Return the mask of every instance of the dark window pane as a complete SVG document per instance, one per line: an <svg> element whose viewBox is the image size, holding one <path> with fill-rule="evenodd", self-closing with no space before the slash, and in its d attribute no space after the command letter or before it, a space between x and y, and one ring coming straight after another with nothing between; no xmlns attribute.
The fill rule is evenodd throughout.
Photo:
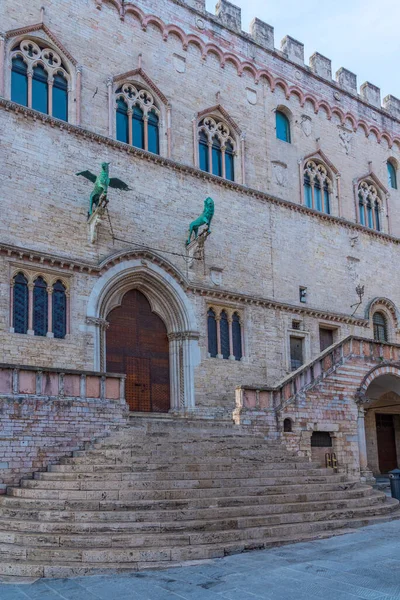
<svg viewBox="0 0 400 600"><path fill-rule="evenodd" d="M225 165L226 179L229 180L234 181L234 150L232 145L229 141L226 145L225 154Z"/></svg>
<svg viewBox="0 0 400 600"><path fill-rule="evenodd" d="M380 231L380 215L379 206L378 202L375 202L375 218L376 230Z"/></svg>
<svg viewBox="0 0 400 600"><path fill-rule="evenodd" d="M292 422L290 418L286 418L284 421L284 432L292 432Z"/></svg>
<svg viewBox="0 0 400 600"><path fill-rule="evenodd" d="M333 343L333 330L321 327L319 331L320 337L320 350L321 352L332 345Z"/></svg>
<svg viewBox="0 0 400 600"><path fill-rule="evenodd" d="M325 213L330 214L330 204L329 189L327 184L325 184L324 187L324 209Z"/></svg>
<svg viewBox="0 0 400 600"><path fill-rule="evenodd" d="M117 140L125 143L129 143L129 123L127 111L128 109L126 102L121 98L117 99L116 124L116 132Z"/></svg>
<svg viewBox="0 0 400 600"><path fill-rule="evenodd" d="M133 131L132 134L133 136L132 145L139 148L144 149L144 130L143 111L137 106L135 106L133 111L132 126Z"/></svg>
<svg viewBox="0 0 400 600"><path fill-rule="evenodd" d="M291 368L293 371L297 369L303 365L303 342L302 338L290 337L290 348Z"/></svg>
<svg viewBox="0 0 400 600"><path fill-rule="evenodd" d="M276 111L276 138L289 143L291 142L290 135L290 124L288 119L285 114L279 111Z"/></svg>
<svg viewBox="0 0 400 600"><path fill-rule="evenodd" d="M13 59L12 63L11 84L11 100L22 105L27 106L28 102L28 88L27 71L27 67L23 60L17 57Z"/></svg>
<svg viewBox="0 0 400 600"><path fill-rule="evenodd" d="M393 164L389 161L387 164L389 186L394 189L397 189L397 177L396 170Z"/></svg>
<svg viewBox="0 0 400 600"><path fill-rule="evenodd" d="M28 293L27 280L23 274L19 272L14 279L14 294L13 317L13 325L15 333L27 333L28 327Z"/></svg>
<svg viewBox="0 0 400 600"><path fill-rule="evenodd" d="M373 228L374 225L373 220L373 214L371 202L368 199L367 204L367 223L369 228Z"/></svg>
<svg viewBox="0 0 400 600"><path fill-rule="evenodd" d="M387 323L386 318L381 312L377 312L373 315L373 319L374 339L377 341L388 342L387 329Z"/></svg>
<svg viewBox="0 0 400 600"><path fill-rule="evenodd" d="M201 132L199 136L199 163L200 169L204 171L209 172L209 156L208 143L208 139L205 133Z"/></svg>
<svg viewBox="0 0 400 600"><path fill-rule="evenodd" d="M229 325L227 315L225 311L222 311L220 319L220 327L221 349L221 353L224 359L229 359L230 354L229 333Z"/></svg>
<svg viewBox="0 0 400 600"><path fill-rule="evenodd" d="M317 179L314 183L314 208L319 211L322 211L322 200L321 187L320 183Z"/></svg>
<svg viewBox="0 0 400 600"><path fill-rule="evenodd" d="M65 288L61 281L57 281L53 287L53 305L52 309L53 321L53 332L55 338L64 338L66 334L66 297Z"/></svg>
<svg viewBox="0 0 400 600"><path fill-rule="evenodd" d="M151 111L148 116L148 150L156 154L159 154L159 119L155 112Z"/></svg>
<svg viewBox="0 0 400 600"><path fill-rule="evenodd" d="M304 176L304 201L306 206L310 208L312 208L312 191L310 179L309 175L306 173Z"/></svg>
<svg viewBox="0 0 400 600"><path fill-rule="evenodd" d="M209 308L208 313L208 352L210 356L215 358L218 352L217 347L217 327L214 310L210 309Z"/></svg>
<svg viewBox="0 0 400 600"><path fill-rule="evenodd" d="M53 90L53 105L52 110L53 116L64 121L68 121L68 83L65 77L61 73L57 73L54 77Z"/></svg>
<svg viewBox="0 0 400 600"><path fill-rule="evenodd" d="M222 176L222 156L221 145L218 138L214 137L212 143L212 173L218 176Z"/></svg>
<svg viewBox="0 0 400 600"><path fill-rule="evenodd" d="M48 329L48 300L47 285L42 277L38 277L35 282L33 293L33 328L36 336L46 336Z"/></svg>
<svg viewBox="0 0 400 600"><path fill-rule="evenodd" d="M48 113L48 96L47 73L43 67L38 66L33 69L32 90L32 108L36 110L44 113Z"/></svg>
<svg viewBox="0 0 400 600"><path fill-rule="evenodd" d="M240 319L236 312L233 316L232 326L233 348L233 353L236 360L240 360L242 357L242 343L241 328Z"/></svg>
<svg viewBox="0 0 400 600"><path fill-rule="evenodd" d="M360 223L360 224L365 225L365 209L363 201L361 197L360 196L359 205Z"/></svg>

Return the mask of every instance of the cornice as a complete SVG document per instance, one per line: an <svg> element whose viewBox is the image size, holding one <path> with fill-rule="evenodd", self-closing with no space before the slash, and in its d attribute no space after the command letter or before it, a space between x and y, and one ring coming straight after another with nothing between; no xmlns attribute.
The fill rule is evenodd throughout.
<svg viewBox="0 0 400 600"><path fill-rule="evenodd" d="M29 265L58 267L71 273L83 273L98 277L117 264L135 258L141 258L144 267L147 261L160 266L178 282L186 292L212 299L216 299L227 302L233 302L250 306L257 306L269 309L277 309L296 314L302 314L334 322L340 322L365 327L369 327L369 320L365 318L355 317L341 313L334 313L311 307L298 306L272 299L246 294L242 294L229 290L216 289L205 286L192 285L173 264L150 249L120 251L107 257L99 263L89 263L69 257L62 257L38 251L0 243L0 255L18 259L21 262L26 261Z"/></svg>
<svg viewBox="0 0 400 600"><path fill-rule="evenodd" d="M359 232L371 237L395 244L400 244L400 239L392 235L369 229L359 224L345 219L317 211L300 204L285 200L261 191L213 175L192 166L180 163L168 158L153 154L76 125L62 121L0 97L0 108L40 123L79 136L86 140L111 147L140 159L183 173L240 193L259 201L284 207L292 211L308 215L323 221L333 223L346 229Z"/></svg>
<svg viewBox="0 0 400 600"><path fill-rule="evenodd" d="M355 132L359 129L363 129L367 138L372 132L376 135L378 143L385 138L390 148L396 143L400 146L400 136L392 136L389 131L381 130L373 123L368 124L364 119L360 119L350 112L344 112L338 105L332 105L325 99L320 100L313 94L302 90L298 84L291 85L279 75L275 75L263 66L257 67L255 58L252 62L246 59L242 60L238 55L231 52L224 52L217 44L210 42L206 43L199 35L192 33L188 34L178 25L171 23L167 24L161 18L156 15L144 12L132 2L122 2L118 0L109 0L123 19L125 15L132 14L138 19L143 31L147 31L149 24L154 25L161 33L163 40L167 42L171 33L181 40L183 50L187 51L190 44L194 44L200 49L203 61L211 53L219 57L221 69L230 61L236 68L239 77L246 71L252 74L256 85L264 78L268 81L272 93L279 85L283 90L288 101L292 95L297 96L302 108L308 100L313 104L316 115L322 108L326 114L329 121L335 113L339 117L341 125L345 125L346 119L350 121ZM400 125L400 121L381 107L377 107L367 102L358 95L352 94L332 81L323 78L314 73L304 65L300 65L292 61L276 50L269 50L258 44L247 34L229 29L210 13L201 13L197 11L193 11L214 23L260 48L263 52L291 65L297 70L301 70L310 77L320 82L338 92L367 107L374 113L378 113ZM188 10L192 9L175 0L171 0ZM101 8L102 0L95 0L97 7Z"/></svg>

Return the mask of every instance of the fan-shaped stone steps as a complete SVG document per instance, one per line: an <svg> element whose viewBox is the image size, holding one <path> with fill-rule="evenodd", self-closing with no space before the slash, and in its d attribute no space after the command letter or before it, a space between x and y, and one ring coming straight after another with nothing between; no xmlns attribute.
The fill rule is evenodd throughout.
<svg viewBox="0 0 400 600"><path fill-rule="evenodd" d="M78 451L30 479L24 479L19 487L8 488L8 495L0 498L0 575L27 577L53 576L62 577L117 570L157 568L187 561L218 557L229 553L332 534L338 531L393 517L399 503L356 481L350 481L344 473L335 473L290 453L276 440L267 440L260 430L226 424L153 418L132 420L131 426L98 443L88 445L87 451Z"/></svg>

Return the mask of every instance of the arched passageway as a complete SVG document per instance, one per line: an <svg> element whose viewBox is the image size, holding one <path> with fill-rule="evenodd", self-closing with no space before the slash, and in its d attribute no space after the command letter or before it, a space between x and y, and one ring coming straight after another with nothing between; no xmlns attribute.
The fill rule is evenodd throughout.
<svg viewBox="0 0 400 600"><path fill-rule="evenodd" d="M393 367L381 367L374 370L367 378L361 389L361 400L359 408L359 425L361 420L365 438L365 449L360 444L360 455L361 471L365 467L375 475L386 474L400 465L400 369ZM359 427L359 437L362 443L362 432Z"/></svg>

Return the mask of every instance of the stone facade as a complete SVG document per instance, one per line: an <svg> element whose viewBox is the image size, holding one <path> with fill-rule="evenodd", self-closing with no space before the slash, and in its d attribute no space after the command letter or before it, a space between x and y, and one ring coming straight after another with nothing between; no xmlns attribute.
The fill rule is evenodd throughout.
<svg viewBox="0 0 400 600"><path fill-rule="evenodd" d="M391 268L400 252L400 190L388 185L387 161L397 167L400 156L399 100L389 95L381 106L379 89L366 82L357 94L357 76L342 68L332 81L330 60L316 53L305 66L303 45L287 35L279 51L274 48L272 27L255 18L249 34L241 31L240 10L225 0L218 2L216 16L206 12L204 0L137 0L130 2L91 0L48 4L5 0L0 41L0 152L3 164L0 263L0 337L2 362L62 370L105 371L104 325L114 282L120 291L133 286L143 291L167 325L173 365L173 408L209 415L230 415L235 407L235 389L237 385L274 386L291 373L290 336L302 339L304 362L315 360L320 354L320 327L331 329L334 344L350 335L373 339L372 317L377 309L386 316L388 343L400 343L396 305L400 292L400 280ZM68 123L11 102L11 54L18 40L32 39L57 51L70 71ZM63 340L11 332L10 287L15 270L69 279L69 331ZM159 110L160 156L116 141L115 91L127 79L153 94ZM235 139L235 182L200 171L197 137L198 120L209 114L225 123ZM208 357L207 310L213 303L242 313L243 359L237 362ZM87 227L89 184L74 174L85 169L97 172L103 160L111 163L112 176L125 180L132 191L110 193L109 218L102 218L94 244ZM303 186L303 169L309 158L326 167L330 177L331 215L306 207ZM188 225L201 211L205 197L212 196L216 207L211 235L206 240L204 258L189 265L185 244ZM358 184L365 179L380 195L380 232L359 224ZM348 414L357 414L353 397L348 405L340 399L340 417L327 408L319 418L341 437ZM291 144L276 138L275 111L282 111L290 122ZM321 397L317 395L300 422L304 432L320 407ZM339 451L340 461L358 461L357 439L352 441L356 448L349 460ZM360 303L355 287L365 286ZM330 407L331 389L323 402Z"/></svg>

